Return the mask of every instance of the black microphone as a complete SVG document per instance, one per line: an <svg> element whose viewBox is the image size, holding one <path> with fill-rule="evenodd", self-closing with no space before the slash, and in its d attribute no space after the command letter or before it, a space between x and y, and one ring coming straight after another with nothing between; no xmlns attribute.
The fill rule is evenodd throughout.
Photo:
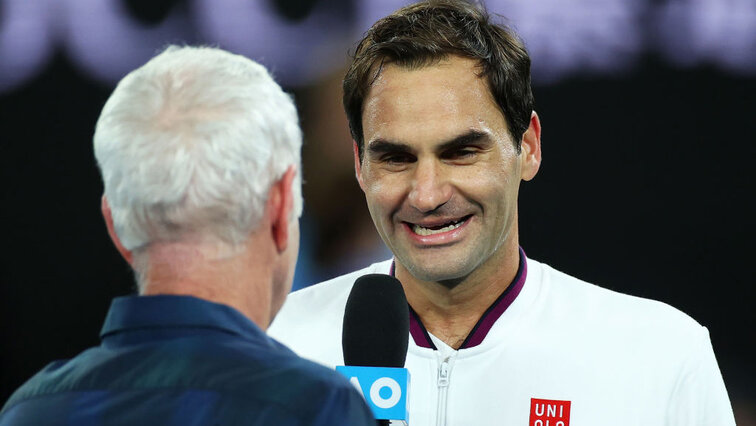
<svg viewBox="0 0 756 426"><path fill-rule="evenodd" d="M394 376L392 398L375 402L376 394L368 391L370 384L366 382L373 373L364 374L356 369L350 370L353 382L366 388L362 392L371 408L377 416L378 425L388 425L391 419L406 422L408 414L406 393L408 389L408 372L404 368L408 347L409 325L409 306L401 283L394 277L382 274L371 274L360 277L356 280L348 297L344 315L342 335L342 346L345 365L360 367L378 367L372 370L386 376ZM388 408L398 411L381 411ZM398 373L390 368L403 370ZM400 402L399 395L404 394ZM397 392L395 400L393 392Z"/></svg>
<svg viewBox="0 0 756 426"><path fill-rule="evenodd" d="M342 335L342 346L345 365L362 366L391 367L404 368L408 346L409 324L409 308L402 285L396 278L383 274L370 274L358 278L353 286L347 301L344 315Z"/></svg>

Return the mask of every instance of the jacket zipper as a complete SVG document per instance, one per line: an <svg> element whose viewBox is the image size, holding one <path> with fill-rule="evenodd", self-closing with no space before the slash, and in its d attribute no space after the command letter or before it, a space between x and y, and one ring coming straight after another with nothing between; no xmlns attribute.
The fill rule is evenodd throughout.
<svg viewBox="0 0 756 426"><path fill-rule="evenodd" d="M447 396L451 366L451 357L449 356L444 359L440 364L438 372L438 379L437 383L438 387L437 422L437 426L446 426Z"/></svg>

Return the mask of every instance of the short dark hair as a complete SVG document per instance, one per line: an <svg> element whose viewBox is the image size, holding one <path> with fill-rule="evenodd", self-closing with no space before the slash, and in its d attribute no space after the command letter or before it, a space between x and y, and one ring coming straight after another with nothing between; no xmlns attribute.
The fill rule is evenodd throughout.
<svg viewBox="0 0 756 426"><path fill-rule="evenodd" d="M524 45L515 33L504 25L493 23L486 11L462 0L427 0L407 6L376 22L368 31L357 47L343 83L343 102L352 135L358 146L360 161L363 155L364 141L362 122L363 103L370 87L380 73L384 64L391 63L412 69L430 65L450 55L457 55L478 60L481 68L480 77L487 77L490 89L505 118L511 135L519 152L522 136L527 129L534 106L534 100L530 83L530 58Z"/></svg>

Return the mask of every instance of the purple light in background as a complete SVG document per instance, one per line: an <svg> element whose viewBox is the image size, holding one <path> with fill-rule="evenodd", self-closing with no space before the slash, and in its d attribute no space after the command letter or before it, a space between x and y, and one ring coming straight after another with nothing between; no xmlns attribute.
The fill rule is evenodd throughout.
<svg viewBox="0 0 756 426"><path fill-rule="evenodd" d="M690 66L705 62L717 63L730 70L746 73L756 73L756 2L752 0L669 0L656 14L656 31L659 36L655 39L656 46L673 62L682 66Z"/></svg>
<svg viewBox="0 0 756 426"><path fill-rule="evenodd" d="M63 34L68 52L76 64L84 68L88 74L102 81L112 83L117 81L130 71L143 64L169 43L192 42L188 17L175 11L156 27L149 27L132 18L125 9L121 0L58 0L65 5Z"/></svg>
<svg viewBox="0 0 756 426"><path fill-rule="evenodd" d="M130 16L121 0L0 0L4 8L0 25L0 92L8 90L30 78L42 68L56 47L63 46L75 64L97 79L111 83L145 62L168 43L209 43L248 56L265 64L285 86L306 85L345 65L348 52L368 27L411 0L355 0L356 19L349 19L336 0L322 0L304 21L292 23L277 15L266 0L188 0L188 8L177 10L158 26L146 26ZM705 63L715 64L727 70L756 76L756 0L668 0L661 2L646 0L491 0L485 3L492 14L500 14L524 39L533 59L533 79L536 84L554 83L569 75L616 74L632 70L640 54L656 49L662 58L684 67Z"/></svg>
<svg viewBox="0 0 756 426"><path fill-rule="evenodd" d="M246 56L260 62L270 69L277 81L288 86L296 86L310 83L325 74L341 67L346 63L350 22L346 22L337 14L331 13L317 6L303 22L291 23L278 16L271 8L267 1L231 0L197 0L194 14L202 35L224 48Z"/></svg>
<svg viewBox="0 0 756 426"><path fill-rule="evenodd" d="M358 0L357 17L355 24L355 44L372 25L378 20L390 14L394 11L404 6L414 2L409 0Z"/></svg>
<svg viewBox="0 0 756 426"><path fill-rule="evenodd" d="M649 4L644 0L542 0L536 1L504 0L493 0L486 2L490 13L503 15L524 40L532 58L532 74L535 83L553 83L566 76L581 73L623 73L633 68L643 47L643 30L641 17Z"/></svg>
<svg viewBox="0 0 756 426"><path fill-rule="evenodd" d="M1 0L3 9L3 19L0 23L0 92L7 90L22 83L36 74L47 62L53 46L56 28L51 17L55 16L59 5L53 0Z"/></svg>

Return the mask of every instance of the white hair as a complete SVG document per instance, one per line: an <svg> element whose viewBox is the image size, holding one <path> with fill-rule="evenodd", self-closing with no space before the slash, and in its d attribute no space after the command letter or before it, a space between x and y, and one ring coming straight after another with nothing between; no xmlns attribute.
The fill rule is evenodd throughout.
<svg viewBox="0 0 756 426"><path fill-rule="evenodd" d="M301 215L301 152L302 137L295 104L261 65L244 57L215 48L172 46L121 80L105 105L97 123L94 138L95 155L103 178L106 196L111 208L115 231L125 248L132 251L144 248L153 242L178 241L189 236L213 239L234 246L246 241L261 219L270 188L293 164L297 170L293 186L295 215Z"/></svg>

